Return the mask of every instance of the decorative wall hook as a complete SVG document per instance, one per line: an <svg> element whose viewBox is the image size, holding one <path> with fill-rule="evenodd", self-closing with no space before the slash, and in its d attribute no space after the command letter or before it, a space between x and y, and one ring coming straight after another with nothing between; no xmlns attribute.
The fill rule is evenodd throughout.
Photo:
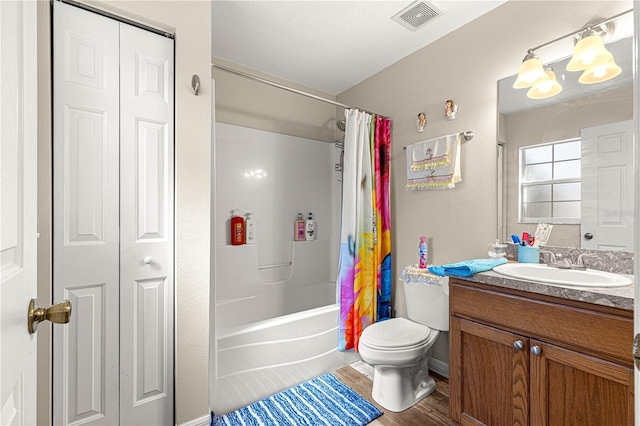
<svg viewBox="0 0 640 426"><path fill-rule="evenodd" d="M193 94L196 96L198 96L200 87L200 80L198 75L193 75L191 85Z"/></svg>
<svg viewBox="0 0 640 426"><path fill-rule="evenodd" d="M458 104L457 104L452 100L450 99L446 101L445 106L445 117L450 120L452 120L456 118L456 114L458 110Z"/></svg>
<svg viewBox="0 0 640 426"><path fill-rule="evenodd" d="M423 132L424 130L425 125L426 127L427 122L425 114L422 112L420 112L417 116L416 127L417 125L417 131L419 132Z"/></svg>

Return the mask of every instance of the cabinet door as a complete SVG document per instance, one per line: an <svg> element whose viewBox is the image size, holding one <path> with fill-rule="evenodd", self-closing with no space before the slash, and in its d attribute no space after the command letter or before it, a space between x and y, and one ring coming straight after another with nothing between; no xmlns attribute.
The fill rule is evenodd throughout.
<svg viewBox="0 0 640 426"><path fill-rule="evenodd" d="M533 425L633 425L633 369L555 346L531 340L531 347L540 347L540 355L531 355L531 420Z"/></svg>
<svg viewBox="0 0 640 426"><path fill-rule="evenodd" d="M470 321L451 317L450 386L450 415L452 419L464 425L472 425L483 424L495 426L502 425L528 425L528 391L529 361L528 340L522 336Z"/></svg>

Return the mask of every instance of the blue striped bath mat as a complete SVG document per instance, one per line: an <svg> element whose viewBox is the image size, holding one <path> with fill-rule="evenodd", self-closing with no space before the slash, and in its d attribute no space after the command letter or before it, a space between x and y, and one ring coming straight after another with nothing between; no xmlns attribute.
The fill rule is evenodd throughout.
<svg viewBox="0 0 640 426"><path fill-rule="evenodd" d="M332 373L327 373L230 413L220 416L213 415L212 426L234 426L238 425L265 426L302 426L339 425L360 426L365 425L382 414L376 407L340 381Z"/></svg>

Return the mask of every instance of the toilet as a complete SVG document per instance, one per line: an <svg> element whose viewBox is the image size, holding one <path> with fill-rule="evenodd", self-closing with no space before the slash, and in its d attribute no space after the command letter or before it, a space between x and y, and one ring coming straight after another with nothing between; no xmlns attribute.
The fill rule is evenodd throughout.
<svg viewBox="0 0 640 426"><path fill-rule="evenodd" d="M428 366L430 355L430 351L440 332L449 330L449 302L448 277L443 277L442 285L403 281L408 318L394 318L369 325L363 332L360 338L358 348L362 360L374 367L374 374L372 396L375 401L389 411L400 412L412 406L435 390L435 381L429 374Z"/></svg>

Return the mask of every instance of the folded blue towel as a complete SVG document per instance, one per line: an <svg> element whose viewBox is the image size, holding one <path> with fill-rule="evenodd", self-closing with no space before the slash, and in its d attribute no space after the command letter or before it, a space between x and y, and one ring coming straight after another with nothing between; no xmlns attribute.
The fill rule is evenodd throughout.
<svg viewBox="0 0 640 426"><path fill-rule="evenodd" d="M468 260L452 264L437 266L429 266L428 269L431 273L441 276L449 275L468 276L472 275L476 273L490 270L497 266L508 262L506 258L497 258L495 259L482 259Z"/></svg>

